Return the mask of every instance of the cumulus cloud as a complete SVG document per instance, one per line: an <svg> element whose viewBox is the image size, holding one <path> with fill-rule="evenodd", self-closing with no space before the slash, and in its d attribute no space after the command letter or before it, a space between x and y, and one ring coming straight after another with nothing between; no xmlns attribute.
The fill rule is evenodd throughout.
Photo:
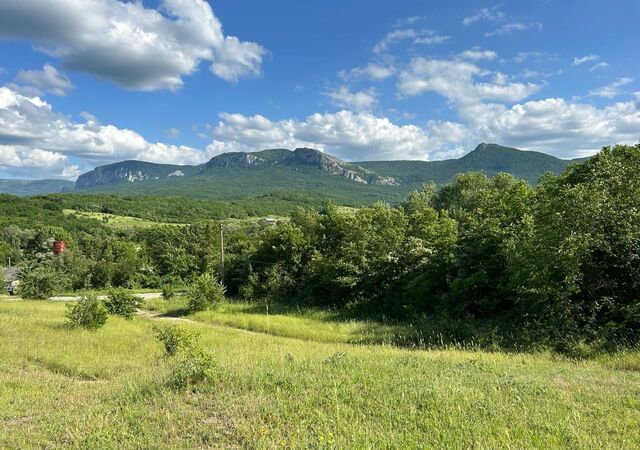
<svg viewBox="0 0 640 450"><path fill-rule="evenodd" d="M348 160L403 159L428 159L430 141L424 129L414 125L399 126L391 122L388 118L380 117L367 113L356 113L344 110L331 114L314 114L303 120L290 120L272 121L260 115L252 116L224 113L220 115L221 120L213 130L214 141L207 147L208 153L215 154L227 151L249 151L267 148L293 148L303 146L316 148Z"/></svg>
<svg viewBox="0 0 640 450"><path fill-rule="evenodd" d="M49 177L53 176L67 178L73 178L78 176L80 172L78 165L70 165L66 156L58 152L53 152L36 148L30 148L22 146L18 146L0 145L0 172L7 172L16 175L30 177Z"/></svg>
<svg viewBox="0 0 640 450"><path fill-rule="evenodd" d="M225 36L220 22L206 0L161 0L158 9L146 8L142 2L127 2L115 0L4 0L0 4L0 36L26 39L36 44L36 48L61 60L66 68L88 73L130 89L147 91L159 89L176 90L182 86L184 76L194 73L202 61L210 61L213 74L234 83L241 77L258 75L265 50L259 44L241 41L233 36Z"/></svg>
<svg viewBox="0 0 640 450"><path fill-rule="evenodd" d="M76 122L65 116L54 111L50 104L37 97L27 97L7 87L0 87L0 144L4 158L3 168L13 167L17 170L21 167L29 167L35 155L41 163L38 167L53 174L71 176L76 172L68 162L70 157L81 159L87 166L127 159L137 159L154 162L183 164L190 163L200 163L206 159L202 152L191 147L170 145L162 143L150 143L137 133L131 130L101 124L91 115L87 113L83 114L84 122Z"/></svg>
<svg viewBox="0 0 640 450"><path fill-rule="evenodd" d="M374 81L381 81L386 79L395 74L396 70L393 66L384 65L375 63L370 63L363 67L356 67L347 71L343 70L338 73L338 76L345 81L349 81L361 79L368 79Z"/></svg>
<svg viewBox="0 0 640 450"><path fill-rule="evenodd" d="M37 96L41 96L45 93L49 93L58 96L65 96L74 86L67 76L61 73L54 67L49 64L45 64L41 70L20 70L17 75L14 81L17 85L22 85L21 88Z"/></svg>
<svg viewBox="0 0 640 450"><path fill-rule="evenodd" d="M622 92L621 88L635 81L632 78L624 77L618 79L610 84L606 85L594 90L589 91L589 96L595 96L605 98L613 98L620 95Z"/></svg>
<svg viewBox="0 0 640 450"><path fill-rule="evenodd" d="M488 73L474 64L459 60L441 60L418 57L412 60L408 69L400 74L397 87L400 95L406 97L419 95L426 92L435 92L457 104L472 104L487 100L491 100L503 102L515 102L530 96L542 87L538 84L530 83L510 82L504 74L496 73L493 82L486 82L478 81L477 78Z"/></svg>
<svg viewBox="0 0 640 450"><path fill-rule="evenodd" d="M574 157L592 155L603 146L615 143L635 143L640 135L640 106L633 102L621 102L602 108L587 104L572 103L560 98L549 98L543 100L527 102L510 107L494 104L479 104L466 108L461 112L468 124L470 138L502 143L526 150L536 150L562 157Z"/></svg>
<svg viewBox="0 0 640 450"><path fill-rule="evenodd" d="M329 97L334 105L344 108L360 111L368 111L374 108L377 103L377 94L375 89L371 88L367 90L352 92L345 86L338 87L339 88L325 92L325 95Z"/></svg>

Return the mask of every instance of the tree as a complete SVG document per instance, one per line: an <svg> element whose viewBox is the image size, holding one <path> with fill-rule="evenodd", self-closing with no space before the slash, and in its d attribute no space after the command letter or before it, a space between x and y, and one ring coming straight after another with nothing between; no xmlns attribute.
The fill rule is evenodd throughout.
<svg viewBox="0 0 640 450"><path fill-rule="evenodd" d="M53 295L60 283L60 275L48 266L43 265L21 272L20 277L20 282L18 292L23 298L30 299L45 299Z"/></svg>

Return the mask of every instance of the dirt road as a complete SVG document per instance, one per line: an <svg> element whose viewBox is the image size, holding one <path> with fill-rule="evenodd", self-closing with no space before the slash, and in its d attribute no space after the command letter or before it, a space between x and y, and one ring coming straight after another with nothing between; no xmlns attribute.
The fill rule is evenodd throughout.
<svg viewBox="0 0 640 450"><path fill-rule="evenodd" d="M143 293L133 294L134 296L144 300L149 299L161 298L162 294L159 292L155 292L153 293ZM81 296L55 296L50 298L47 300L58 301L74 301L78 300ZM97 298L103 300L107 298L107 295L99 295Z"/></svg>

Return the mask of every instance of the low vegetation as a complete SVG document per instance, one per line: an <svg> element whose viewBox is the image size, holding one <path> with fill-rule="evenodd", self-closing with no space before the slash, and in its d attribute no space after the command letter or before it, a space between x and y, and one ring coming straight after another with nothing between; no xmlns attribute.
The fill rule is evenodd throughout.
<svg viewBox="0 0 640 450"><path fill-rule="evenodd" d="M181 389L171 384L178 356L166 356L165 345L154 337L154 324L164 329L167 324L140 317L130 321L114 316L97 332L65 328L64 305L54 302L0 302L0 404L0 447L19 448L47 447L82 448L435 448L636 448L640 440L640 372L630 362L639 360L637 351L582 362L546 353L515 354L447 349L424 352L377 346L306 341L180 321L170 328L199 333L195 343L216 361L207 369L208 377Z"/></svg>
<svg viewBox="0 0 640 450"><path fill-rule="evenodd" d="M109 314L118 315L127 319L132 319L140 304L140 300L134 295L123 289L112 289L109 293L104 303L104 305Z"/></svg>
<svg viewBox="0 0 640 450"><path fill-rule="evenodd" d="M67 305L67 313L66 311L67 322L70 327L81 328L85 328L89 330L96 330L104 326L107 321L108 315L108 310L95 294L87 293L82 296L78 301Z"/></svg>
<svg viewBox="0 0 640 450"><path fill-rule="evenodd" d="M187 294L188 298L188 310L191 312L195 312L202 311L213 308L225 299L225 288L219 281L209 274L203 274L194 281L189 289Z"/></svg>

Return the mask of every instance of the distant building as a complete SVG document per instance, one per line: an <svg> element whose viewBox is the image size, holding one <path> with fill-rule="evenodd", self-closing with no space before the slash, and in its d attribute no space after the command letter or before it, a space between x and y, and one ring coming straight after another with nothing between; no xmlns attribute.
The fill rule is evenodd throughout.
<svg viewBox="0 0 640 450"><path fill-rule="evenodd" d="M20 270L15 267L8 267L3 269L2 268L3 278L3 283L4 291L13 296L16 292L19 282L18 277L19 279Z"/></svg>

